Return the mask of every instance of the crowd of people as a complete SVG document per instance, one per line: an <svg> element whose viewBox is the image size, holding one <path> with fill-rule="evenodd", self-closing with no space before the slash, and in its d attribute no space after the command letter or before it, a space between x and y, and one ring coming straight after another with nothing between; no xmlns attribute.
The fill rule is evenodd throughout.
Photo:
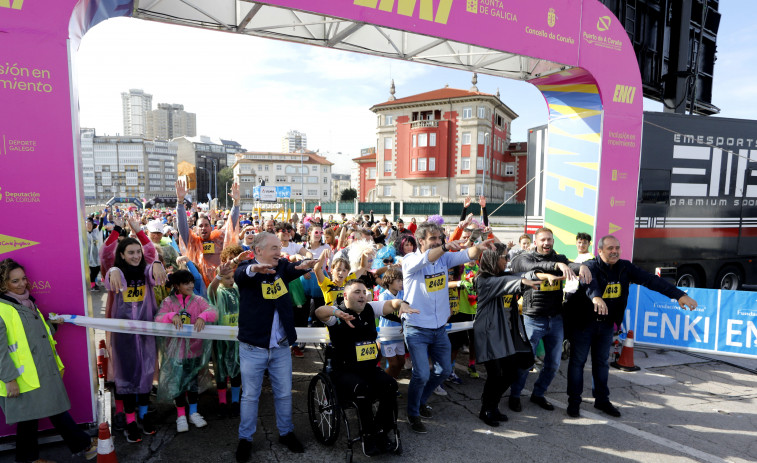
<svg viewBox="0 0 757 463"><path fill-rule="evenodd" d="M264 375L270 379L280 443L293 452L304 452L292 422L292 360L305 356L295 328L327 326L334 355L331 376L340 395L355 400L364 430L363 449L370 456L396 448L389 431L400 394L396 380L406 367L412 370L406 401L407 420L412 432L427 433L424 420L432 417L431 394L446 395L444 382L463 383L453 367L460 351L468 350L467 376L479 379L479 367L486 369L479 419L493 428L508 420L498 405L509 388L508 409L521 412L521 396L540 341L546 352L529 400L547 411L555 407L544 397L559 367L565 338L571 342L568 376L569 416L580 416L584 364L592 351L594 407L614 417L621 414L609 400L607 359L613 334L622 321L629 283L641 284L678 300L682 307L696 308L696 302L669 284L620 258L620 242L609 234L598 241L598 257L591 255L589 234L577 234L579 258L572 262L554 251L554 236L547 227L520 237L517 244L500 242L489 227L485 197L480 197L481 222L467 212L473 200L466 198L459 222L449 225L439 215L408 223L369 214L326 216L317 209L311 214L276 217L239 213L239 186L231 186L232 209L225 211L205 210L185 201L187 187L178 181L176 209L139 211L106 209L86 219L90 291L107 291L106 317L174 324L177 330L190 323L198 333L208 324L238 326L238 342L181 337L158 338L139 334L107 333L110 358L108 378L115 386L114 428L123 430L128 442L136 443L157 431L149 409L152 395L175 406L177 432L208 426L197 405L200 392L216 389L219 414L240 419L236 460L241 462L250 459ZM36 420L49 416L73 452L92 452L89 440L72 431L68 402L57 372L63 368L51 337L48 349L0 351L0 402L9 423L18 422L17 441L26 443L16 461L36 461ZM21 266L7 258L0 266L0 342L17 343L24 333L53 333L37 311ZM379 343L376 326L401 326L403 338ZM455 321L473 321L473 329L448 334L446 326ZM38 395L42 394L56 405L43 407ZM374 415L372 402L380 402Z"/></svg>

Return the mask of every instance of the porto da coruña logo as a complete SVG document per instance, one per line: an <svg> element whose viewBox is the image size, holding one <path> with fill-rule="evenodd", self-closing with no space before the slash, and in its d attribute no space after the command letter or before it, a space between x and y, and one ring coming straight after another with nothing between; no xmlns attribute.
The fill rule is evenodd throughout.
<svg viewBox="0 0 757 463"><path fill-rule="evenodd" d="M24 0L0 0L0 8L8 8L17 10L21 10L24 3Z"/></svg>

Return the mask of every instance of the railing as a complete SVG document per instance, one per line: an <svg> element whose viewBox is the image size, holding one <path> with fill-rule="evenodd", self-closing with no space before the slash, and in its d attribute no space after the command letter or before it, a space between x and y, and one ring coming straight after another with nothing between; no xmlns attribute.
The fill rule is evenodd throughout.
<svg viewBox="0 0 757 463"><path fill-rule="evenodd" d="M438 127L438 120L417 120L419 121L415 121L411 122L411 129L422 128L434 128Z"/></svg>

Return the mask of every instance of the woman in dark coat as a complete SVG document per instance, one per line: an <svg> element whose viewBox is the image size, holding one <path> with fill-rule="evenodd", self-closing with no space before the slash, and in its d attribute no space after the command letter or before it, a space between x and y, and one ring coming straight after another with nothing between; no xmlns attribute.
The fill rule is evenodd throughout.
<svg viewBox="0 0 757 463"><path fill-rule="evenodd" d="M504 273L507 263L507 246L495 242L493 250L485 250L480 259L480 269L476 281L478 297L478 306L473 328L477 364L483 363L488 373L482 396L482 407L478 418L493 427L499 426L499 422L507 421L507 416L498 410L499 400L517 377L519 368L526 368L533 364L533 355L516 303L515 295L523 290L523 285L533 286L539 284L533 272L523 275L513 275Z"/></svg>
<svg viewBox="0 0 757 463"><path fill-rule="evenodd" d="M29 292L30 287L23 267L11 259L5 259L0 264L0 347L0 404L8 424L17 423L16 440L16 462L33 462L39 459L37 436L39 418L48 418L66 443L72 453L91 459L97 455L96 443L77 426L68 411L71 406L62 378L63 366L54 348L55 342L49 338L53 331L46 323Z"/></svg>

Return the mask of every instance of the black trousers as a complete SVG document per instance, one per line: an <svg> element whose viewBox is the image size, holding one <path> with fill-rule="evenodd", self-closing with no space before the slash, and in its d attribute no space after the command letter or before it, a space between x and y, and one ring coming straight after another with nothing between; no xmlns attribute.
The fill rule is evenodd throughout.
<svg viewBox="0 0 757 463"><path fill-rule="evenodd" d="M77 453L82 451L88 449L91 444L91 438L77 426L70 414L67 411L60 414L48 417L51 422L66 444L72 453ZM15 458L17 462L32 462L39 459L39 449L37 437L39 419L17 422L16 439L16 456Z"/></svg>
<svg viewBox="0 0 757 463"><path fill-rule="evenodd" d="M514 356L491 360L484 362L487 374L482 395L482 409L487 411L496 409L503 395L516 379L519 377L517 364Z"/></svg>
<svg viewBox="0 0 757 463"><path fill-rule="evenodd" d="M394 428L395 424L396 395L398 388L397 382L380 368L375 368L348 371L342 370L334 370L331 374L340 401L355 401L363 430L364 434L373 434L379 431L387 431ZM374 419L372 405L377 399L379 403L377 413Z"/></svg>
<svg viewBox="0 0 757 463"><path fill-rule="evenodd" d="M99 274L100 270L100 266L93 267L89 266L90 272L90 283L95 283L96 281L97 275Z"/></svg>
<svg viewBox="0 0 757 463"><path fill-rule="evenodd" d="M241 374L230 378L231 387L240 387L242 383ZM227 389L227 383L225 379L224 380L219 382L217 380L217 389L221 390L226 389Z"/></svg>

